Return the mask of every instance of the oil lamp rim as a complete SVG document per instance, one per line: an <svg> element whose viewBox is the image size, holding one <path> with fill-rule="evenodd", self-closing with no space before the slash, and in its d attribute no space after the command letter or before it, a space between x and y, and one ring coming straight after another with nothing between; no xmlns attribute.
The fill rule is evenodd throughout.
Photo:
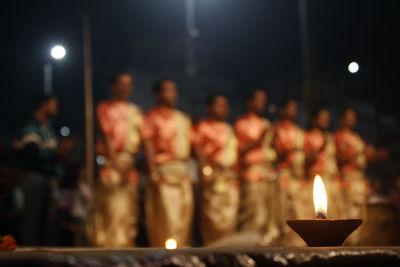
<svg viewBox="0 0 400 267"><path fill-rule="evenodd" d="M287 220L287 222L319 222L331 222L352 221L364 221L361 219L294 219L290 220Z"/></svg>

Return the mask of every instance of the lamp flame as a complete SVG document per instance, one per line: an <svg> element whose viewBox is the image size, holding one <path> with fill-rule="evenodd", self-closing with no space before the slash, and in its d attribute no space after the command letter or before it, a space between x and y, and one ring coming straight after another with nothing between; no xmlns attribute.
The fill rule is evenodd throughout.
<svg viewBox="0 0 400 267"><path fill-rule="evenodd" d="M173 250L171 249L176 249L177 247L177 243L175 239L171 238L170 238L166 240L165 244L165 248L168 249Z"/></svg>
<svg viewBox="0 0 400 267"><path fill-rule="evenodd" d="M313 195L313 196L316 218L325 219L327 218L327 197L325 187L323 182L320 176L318 175L317 174L314 180Z"/></svg>

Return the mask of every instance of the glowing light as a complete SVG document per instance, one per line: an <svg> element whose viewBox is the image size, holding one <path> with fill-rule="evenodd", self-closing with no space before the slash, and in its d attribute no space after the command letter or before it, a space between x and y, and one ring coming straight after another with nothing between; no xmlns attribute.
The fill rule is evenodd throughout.
<svg viewBox="0 0 400 267"><path fill-rule="evenodd" d="M65 126L64 126L60 128L60 132L61 136L66 137L70 135L70 131L69 127Z"/></svg>
<svg viewBox="0 0 400 267"><path fill-rule="evenodd" d="M54 46L51 50L51 56L55 59L59 60L65 57L66 53L66 51L64 47L60 45L56 45L58 46Z"/></svg>
<svg viewBox="0 0 400 267"><path fill-rule="evenodd" d="M327 197L325 188L322 180L320 176L316 175L314 182L313 194L315 213L317 218L327 218Z"/></svg>
<svg viewBox="0 0 400 267"><path fill-rule="evenodd" d="M348 66L348 70L350 73L354 73L358 72L359 68L359 66L357 62L351 62Z"/></svg>
<svg viewBox="0 0 400 267"><path fill-rule="evenodd" d="M165 243L165 248L168 249L176 249L177 247L177 243L175 239L171 238L169 239L167 239Z"/></svg>
<svg viewBox="0 0 400 267"><path fill-rule="evenodd" d="M105 163L105 157L101 155L98 155L96 158L96 163L99 165L104 165Z"/></svg>
<svg viewBox="0 0 400 267"><path fill-rule="evenodd" d="M212 170L211 166L205 166L202 170L203 175L206 176L210 176L213 172L213 168Z"/></svg>

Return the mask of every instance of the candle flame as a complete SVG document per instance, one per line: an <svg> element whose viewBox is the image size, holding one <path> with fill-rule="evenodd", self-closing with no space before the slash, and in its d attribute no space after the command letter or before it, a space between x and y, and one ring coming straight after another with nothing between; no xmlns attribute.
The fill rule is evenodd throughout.
<svg viewBox="0 0 400 267"><path fill-rule="evenodd" d="M171 238L170 238L166 240L165 244L165 248L168 249L176 249L177 247L177 243L175 239Z"/></svg>
<svg viewBox="0 0 400 267"><path fill-rule="evenodd" d="M317 174L314 180L313 195L313 196L315 212L317 218L319 218L323 219L327 218L327 197L325 187L323 182L320 176L318 175Z"/></svg>

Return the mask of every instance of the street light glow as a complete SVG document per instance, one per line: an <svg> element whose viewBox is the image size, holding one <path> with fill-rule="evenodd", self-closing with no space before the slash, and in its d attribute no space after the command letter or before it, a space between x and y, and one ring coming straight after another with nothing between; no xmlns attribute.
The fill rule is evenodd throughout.
<svg viewBox="0 0 400 267"><path fill-rule="evenodd" d="M357 62L351 62L348 66L348 70L350 73L354 73L358 72L359 68L359 66Z"/></svg>
<svg viewBox="0 0 400 267"><path fill-rule="evenodd" d="M66 53L66 51L64 47L60 45L56 45L58 46L54 46L51 50L51 55L54 59L59 60L65 57Z"/></svg>
<svg viewBox="0 0 400 267"><path fill-rule="evenodd" d="M100 155L99 154L96 158L96 162L97 164L102 166L103 165L105 164L105 160L106 161L104 156Z"/></svg>
<svg viewBox="0 0 400 267"><path fill-rule="evenodd" d="M70 131L69 127L65 126L63 126L62 128L61 126L60 133L63 137L66 137L70 135Z"/></svg>

